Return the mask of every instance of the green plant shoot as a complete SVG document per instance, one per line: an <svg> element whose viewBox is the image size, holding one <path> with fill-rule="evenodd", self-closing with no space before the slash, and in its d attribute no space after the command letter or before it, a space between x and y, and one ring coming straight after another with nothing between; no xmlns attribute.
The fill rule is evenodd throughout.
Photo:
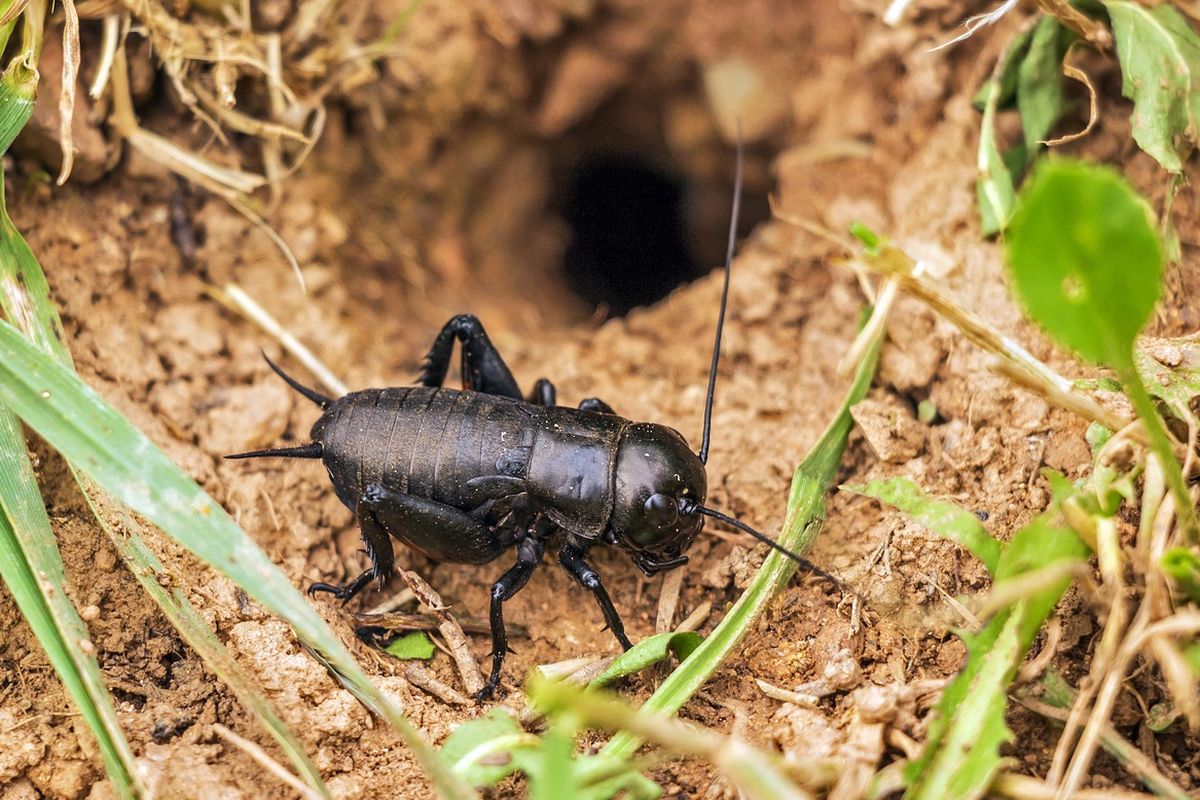
<svg viewBox="0 0 1200 800"><path fill-rule="evenodd" d="M1060 343L1086 359L1115 371L1147 432L1151 444L1163 461L1181 524L1190 541L1198 540L1197 517L1165 427L1135 365L1135 338L1149 320L1160 294L1164 258L1150 209L1121 176L1107 168L1070 161L1052 161L1038 169L1021 194L1006 243L1009 272L1014 290L1030 317Z"/></svg>

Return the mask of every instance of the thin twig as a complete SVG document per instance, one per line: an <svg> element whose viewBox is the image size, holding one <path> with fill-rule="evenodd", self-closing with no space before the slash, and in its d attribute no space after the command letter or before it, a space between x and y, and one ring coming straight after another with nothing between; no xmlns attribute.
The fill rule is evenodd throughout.
<svg viewBox="0 0 1200 800"><path fill-rule="evenodd" d="M656 633L662 633L670 630L678 607L679 599L685 571L685 567L680 567L665 574L661 584L656 620Z"/></svg>
<svg viewBox="0 0 1200 800"><path fill-rule="evenodd" d="M399 610L403 606L416 601L416 596L410 588L405 587L404 589L365 612L368 614L384 614Z"/></svg>
<svg viewBox="0 0 1200 800"><path fill-rule="evenodd" d="M443 623L442 615L435 614L390 612L378 613L357 612L350 614L355 622L392 631L402 631L421 630L425 631L438 630ZM488 620L452 615L458 622L464 632L474 634L486 634L490 632L490 624ZM528 630L524 626L508 623L505 629L510 636L521 637L528 637Z"/></svg>
<svg viewBox="0 0 1200 800"><path fill-rule="evenodd" d="M821 698L817 695L798 692L782 688L761 679L756 679L756 683L763 694L771 698L810 709L817 709Z"/></svg>
<svg viewBox="0 0 1200 800"><path fill-rule="evenodd" d="M1104 748L1120 761L1127 770L1157 795L1185 800L1189 797L1177 784L1164 774L1140 751L1117 732L1107 720L1100 726L1100 741ZM1015 696L1016 701L1027 708L1042 716L1069 724L1069 715L1065 710L1032 698ZM1060 796L1061 791L1048 781L1042 784L1046 793L1034 795L1039 798L1052 798ZM1087 790L1077 789L1072 798L1084 797ZM1139 799L1145 796L1130 792L1130 796Z"/></svg>
<svg viewBox="0 0 1200 800"><path fill-rule="evenodd" d="M1037 778L1011 773L1001 773L988 789L990 793L1016 800L1053 800L1055 791L1053 787ZM1107 788L1105 789L1081 789L1075 796L1074 800L1154 800L1154 795L1118 789Z"/></svg>
<svg viewBox="0 0 1200 800"><path fill-rule="evenodd" d="M705 600L692 611L675 629L677 632L692 631L698 630L704 623L710 615L712 610L712 600Z"/></svg>
<svg viewBox="0 0 1200 800"><path fill-rule="evenodd" d="M404 677L411 684L435 697L445 703L460 706L470 705L470 700L454 688L449 686L434 676L424 665L409 661L404 670Z"/></svg>
<svg viewBox="0 0 1200 800"><path fill-rule="evenodd" d="M477 661L471 651L469 642L459 623L449 612L447 607L435 590L416 573L409 570L398 570L401 576L423 604L442 619L438 629L445 640L462 678L464 687L469 695L475 695L483 688L484 684Z"/></svg>
<svg viewBox="0 0 1200 800"><path fill-rule="evenodd" d="M285 328L266 310L236 283L227 283L223 288L209 287L207 292L211 297L232 310L243 315L256 324L275 339L298 360L326 387L340 396L349 393L349 388L293 334Z"/></svg>
<svg viewBox="0 0 1200 800"><path fill-rule="evenodd" d="M225 741L243 751L252 759L295 791L302 797L311 800L321 800L321 795L305 784L298 778L272 758L263 748L256 743L238 735L219 723L212 723L211 730Z"/></svg>

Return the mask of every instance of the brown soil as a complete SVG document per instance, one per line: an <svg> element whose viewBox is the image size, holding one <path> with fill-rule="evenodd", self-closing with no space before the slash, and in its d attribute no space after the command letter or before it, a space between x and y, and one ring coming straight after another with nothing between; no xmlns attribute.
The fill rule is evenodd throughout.
<svg viewBox="0 0 1200 800"><path fill-rule="evenodd" d="M998 247L979 237L973 186L978 117L969 100L1019 21L1014 19L954 49L930 55L926 48L968 13L961 3L917 2L917 20L891 30L857 3L678 1L647 6L619 0L576 21L517 2L488 3L486 13L427 3L412 22L413 54L385 63L383 78L333 111L323 143L271 218L302 262L310 293L302 294L273 245L218 200L193 201L194 223L206 233L194 265L185 265L171 244L168 218L175 182L134 158L98 185L52 189L36 179L36 164L19 160L8 187L14 216L48 273L82 375L230 510L297 585L349 576L362 567L356 527L313 462L223 462L222 454L304 437L316 413L271 376L258 353L279 351L260 331L205 297L205 286L237 280L354 387L408 382L439 325L454 312L478 313L525 387L544 374L556 380L563 403L600 395L625 416L668 423L696 442L720 275L714 274L627 318L596 324L554 271L566 233L548 206L556 174L599 146L617 146L675 160L709 198L717 231L729 189L728 161L698 87L698 67L738 53L783 87L775 126L752 147L748 191L760 198L773 187L784 210L841 230L861 219L924 259L953 296L1068 374L1079 370L1023 323L1005 288ZM849 580L866 597L865 626L853 629L848 608L816 582L794 581L684 716L805 758L829 755L849 766L850 690L952 675L965 655L951 628L961 622L943 597L985 589L986 571L958 548L870 502L837 493L812 559ZM779 528L790 472L830 418L847 383L834 369L850 341L863 300L855 278L828 263L828 246L780 222L759 224L736 260L710 467L712 503L767 531ZM982 354L924 308L902 300L893 316L868 418L902 421L853 433L841 481L909 474L932 493L958 500L1004 536L1047 505L1046 465L1077 478L1089 462L1083 423L989 372ZM99 608L89 626L128 735L159 797L287 797L288 790L208 727L216 721L274 751L271 744L144 596L92 521L60 459L36 440L32 445L78 606ZM376 722L299 649L290 631L172 544L155 539L183 587L303 737L337 797L426 797L428 786L393 732ZM0 595L0 797L109 797L96 750L8 595ZM521 680L534 666L615 648L590 600L551 562L510 604L507 617L532 629L507 664L505 707L522 708ZM762 557L707 534L692 548L679 615L710 599L709 631ZM1105 96L1099 129L1074 150L1121 165L1142 190L1161 199L1163 175L1131 145L1114 66L1098 60L1091 66ZM487 709L448 707L399 678L401 666L353 644L363 663L432 741ZM594 558L635 640L653 632L659 586L614 552ZM480 616L500 565L441 566L400 551L454 606ZM1159 330L1186 331L1198 322L1184 301L1195 282L1195 229L1189 226ZM1046 768L1058 730L1033 716L1016 714L1014 755L1034 775ZM671 795L733 796L706 764L688 761L652 772ZM1064 612L1067 646L1056 663L1073 680L1083 674L1091 644L1091 616L1072 599ZM838 691L813 712L765 697L754 677L788 689L827 674L844 674ZM1200 783L1188 741L1160 738L1158 763L1186 788ZM1134 741L1145 741L1132 693L1114 721ZM348 642L353 628L333 602L315 604ZM1129 782L1118 766L1100 757L1095 783ZM939 410L932 425L906 421L925 398ZM430 666L442 680L457 683L450 657L438 653ZM1182 190L1178 219L1194 219L1192 189ZM645 697L653 679L643 676L624 687L631 697ZM920 741L922 715L899 726ZM869 144L869 155L848 155L852 140ZM151 126L177 112L146 110ZM800 144L844 155L808 157ZM894 756L879 743L869 763ZM845 674L845 648L859 667ZM481 659L489 642L473 638Z"/></svg>

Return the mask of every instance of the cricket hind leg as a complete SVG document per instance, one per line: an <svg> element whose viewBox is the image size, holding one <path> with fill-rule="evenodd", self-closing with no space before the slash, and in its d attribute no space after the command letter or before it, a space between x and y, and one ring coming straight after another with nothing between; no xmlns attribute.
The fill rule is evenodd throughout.
<svg viewBox="0 0 1200 800"><path fill-rule="evenodd" d="M372 503L366 498L368 492L364 492L364 497L359 500L356 511L362 538L371 566L352 580L340 585L321 582L314 583L306 590L311 597L319 592L328 592L345 603L360 593L375 579L380 587L394 574L394 548L387 530L374 516Z"/></svg>
<svg viewBox="0 0 1200 800"><path fill-rule="evenodd" d="M447 375L455 340L462 344L462 384L465 389L517 399L523 399L519 386L503 358L492 343L479 319L473 315L461 314L450 319L439 333L424 360L418 380L419 384L432 387L442 386Z"/></svg>

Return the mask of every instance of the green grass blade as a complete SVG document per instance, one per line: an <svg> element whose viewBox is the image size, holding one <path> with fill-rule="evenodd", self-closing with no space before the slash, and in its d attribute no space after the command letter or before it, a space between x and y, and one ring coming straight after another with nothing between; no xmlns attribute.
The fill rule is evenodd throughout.
<svg viewBox="0 0 1200 800"><path fill-rule="evenodd" d="M986 101L981 126L977 163L976 191L981 220L981 234L988 236L1004 231L1008 224L1016 199L1013 178L996 144L995 121L997 102L1001 89L998 81L992 80L985 85Z"/></svg>
<svg viewBox="0 0 1200 800"><path fill-rule="evenodd" d="M15 417L6 408L0 407L0 574L69 693L96 738L105 767L118 797L133 797L145 791L137 777L134 756L117 719L114 703L106 688L85 625L65 592L65 571L57 543L26 452L24 438Z"/></svg>
<svg viewBox="0 0 1200 800"><path fill-rule="evenodd" d="M4 153L25 125L33 111L38 79L38 74L26 66L19 56L12 65L0 78L0 153ZM0 40L6 43L15 23L0 27Z"/></svg>
<svg viewBox="0 0 1200 800"><path fill-rule="evenodd" d="M844 490L875 499L892 506L930 530L966 548L984 563L990 574L994 574L1000 557L1001 543L990 535L975 515L953 503L929 498L918 485L909 478L903 476L885 480L873 480L866 484L842 486Z"/></svg>
<svg viewBox="0 0 1200 800"><path fill-rule="evenodd" d="M978 633L962 635L968 652L966 665L942 693L920 757L907 765L906 778L910 785L906 797L915 800L973 800L984 795L1002 766L1000 746L1013 737L1004 720L1007 692L1033 640L1070 583L1069 576L1053 586L1030 594L996 614ZM1011 542L1004 544L994 575L995 586L1054 563L1083 559L1090 551L1073 531L1050 524L1044 517L1037 518L1015 534Z"/></svg>
<svg viewBox="0 0 1200 800"><path fill-rule="evenodd" d="M778 543L786 548L802 554L812 544L824 523L826 496L834 481L852 424L850 408L865 396L875 372L881 339L877 337L858 366L849 392L837 414L812 450L795 471L790 489L787 513ZM750 585L713 632L662 684L642 707L648 713L674 713L703 685L740 642L780 588L785 585L797 568L796 563L772 549ZM626 731L615 735L602 752L617 759L630 758L642 741Z"/></svg>
<svg viewBox="0 0 1200 800"><path fill-rule="evenodd" d="M135 577L187 643L228 686L277 742L306 784L321 796L329 797L328 790L303 746L259 689L254 680L236 661L181 590L174 588L180 584L145 543L139 523L106 495L91 479L69 464L72 472L95 517ZM44 274L33 253L10 219L4 201L2 172L0 172L0 308L21 326L23 333L67 366L72 366L71 356L63 338L61 322L52 303Z"/></svg>
<svg viewBox="0 0 1200 800"><path fill-rule="evenodd" d="M581 688L567 683L540 678L536 674L529 682L528 693L534 706L544 713L578 718L583 724L611 730L620 730L632 727L641 731L656 744L681 754L708 760L733 782L739 794L754 800L780 800L802 796L799 788L789 779L777 758L742 742L703 728L697 728L667 717L635 710L612 695L605 692Z"/></svg>
<svg viewBox="0 0 1200 800"><path fill-rule="evenodd" d="M113 701L106 687L86 627L65 591L65 571L54 533L26 453L24 436L15 418L6 407L0 406L0 574L98 743L100 754L116 795L129 798L145 792L136 772L135 757L120 727ZM32 114L38 76L19 55L0 79L0 153L5 152ZM16 20L0 28L0 39L7 42ZM0 193L4 182L0 173Z"/></svg>
<svg viewBox="0 0 1200 800"><path fill-rule="evenodd" d="M0 321L0 401L10 405L24 421L117 500L153 522L188 550L235 581L254 599L288 622L301 640L366 706L396 727L443 794L450 797L474 797L474 792L448 770L438 755L404 717L398 706L375 688L348 651L301 594L217 503L78 377L27 340L12 326Z"/></svg>

